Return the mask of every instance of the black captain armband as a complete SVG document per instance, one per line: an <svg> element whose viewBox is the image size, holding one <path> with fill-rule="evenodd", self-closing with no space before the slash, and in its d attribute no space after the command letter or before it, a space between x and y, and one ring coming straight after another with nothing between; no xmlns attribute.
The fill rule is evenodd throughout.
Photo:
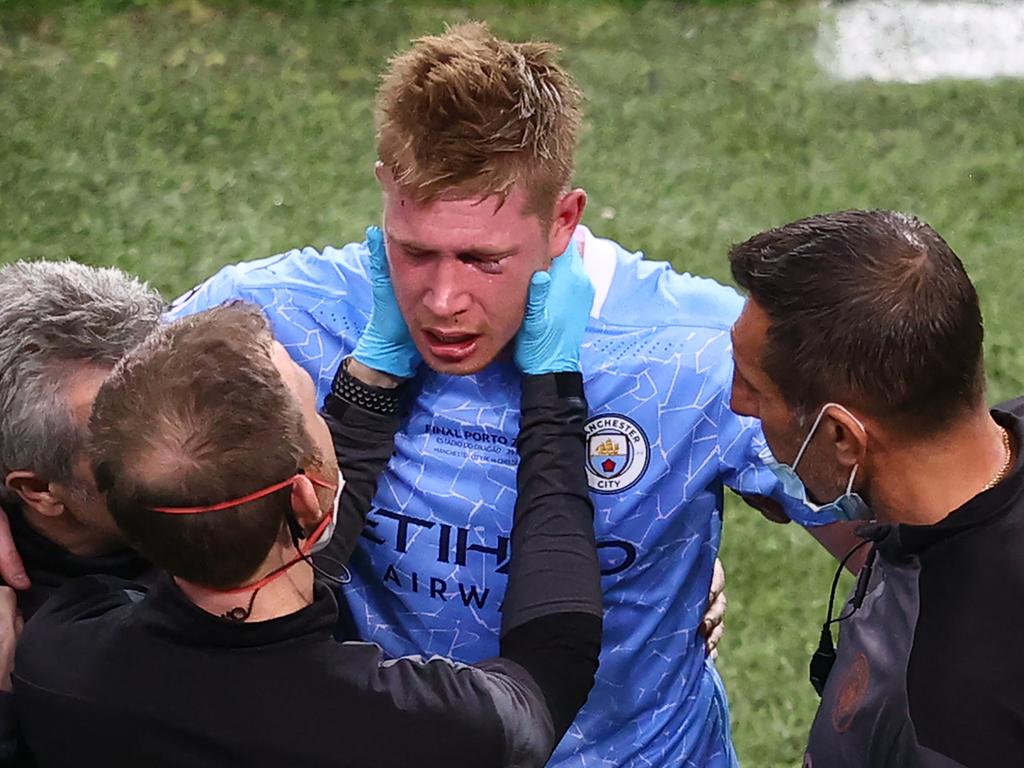
<svg viewBox="0 0 1024 768"><path fill-rule="evenodd" d="M398 414L402 408L405 394L408 388L404 382L397 387L389 388L370 385L359 380L349 373L348 366L351 358L346 358L336 373L331 386L331 394L343 402L357 406L369 412L385 416L393 416Z"/></svg>

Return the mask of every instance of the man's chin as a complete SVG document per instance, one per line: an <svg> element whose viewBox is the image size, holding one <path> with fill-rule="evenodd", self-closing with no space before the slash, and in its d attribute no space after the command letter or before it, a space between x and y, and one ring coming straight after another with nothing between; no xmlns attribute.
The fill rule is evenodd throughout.
<svg viewBox="0 0 1024 768"><path fill-rule="evenodd" d="M455 362L430 355L424 355L424 362L435 372L447 375L458 376L475 374L489 365L494 359L493 355L486 355L477 353L465 359Z"/></svg>
<svg viewBox="0 0 1024 768"><path fill-rule="evenodd" d="M429 347L420 351L426 365L434 371L446 375L459 376L475 374L487 367L499 356L501 349L495 350L492 345L485 342L486 337L480 337L484 344L478 343L472 353L459 359L454 359L433 353Z"/></svg>

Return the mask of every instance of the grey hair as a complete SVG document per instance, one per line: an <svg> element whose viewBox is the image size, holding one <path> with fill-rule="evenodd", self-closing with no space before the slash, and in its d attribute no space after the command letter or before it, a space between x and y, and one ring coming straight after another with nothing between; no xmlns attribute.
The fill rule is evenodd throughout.
<svg viewBox="0 0 1024 768"><path fill-rule="evenodd" d="M156 327L165 305L158 292L119 269L90 267L69 261L57 262L17 262L0 267L0 470L4 477L13 470L28 470L49 481L71 485L73 459L84 443L84 429L76 423L66 397L66 382L84 365L111 367Z"/></svg>

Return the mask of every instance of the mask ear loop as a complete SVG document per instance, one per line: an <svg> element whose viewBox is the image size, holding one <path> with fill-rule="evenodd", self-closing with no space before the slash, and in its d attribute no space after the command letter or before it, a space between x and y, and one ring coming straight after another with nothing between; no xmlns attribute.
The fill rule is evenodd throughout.
<svg viewBox="0 0 1024 768"><path fill-rule="evenodd" d="M848 496L852 495L852 491L856 476L859 468L859 464L855 464L850 476L848 483L846 488L845 495Z"/></svg>
<svg viewBox="0 0 1024 768"><path fill-rule="evenodd" d="M831 406L837 404L827 403L822 406L800 448L790 468L795 472L797 466L805 453L825 414L826 409Z"/></svg>
<svg viewBox="0 0 1024 768"><path fill-rule="evenodd" d="M815 419L794 460L791 469L795 472L799 462L806 451L828 408L833 407L843 410L857 425L860 429L866 433L863 423L844 406L838 403L828 402L823 405ZM852 489L852 477L848 487Z"/></svg>
<svg viewBox="0 0 1024 768"><path fill-rule="evenodd" d="M862 422L847 409L841 405L834 403L828 403L825 407L833 406L842 409L857 425L866 436L866 430ZM851 496L853 492L853 487L859 468L859 462L854 466L848 481L845 492L845 496Z"/></svg>

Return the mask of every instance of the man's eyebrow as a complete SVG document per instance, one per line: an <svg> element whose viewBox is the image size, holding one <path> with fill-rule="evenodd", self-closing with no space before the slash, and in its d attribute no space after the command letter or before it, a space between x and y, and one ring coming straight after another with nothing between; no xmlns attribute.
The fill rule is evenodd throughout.
<svg viewBox="0 0 1024 768"><path fill-rule="evenodd" d="M476 247L457 251L455 255L460 258L485 259L496 259L509 256L516 252L516 248L496 248ZM435 247L410 240L406 240L392 236L389 238L401 247L408 250L426 254L435 254L439 252Z"/></svg>
<svg viewBox="0 0 1024 768"><path fill-rule="evenodd" d="M387 238L400 246L404 249L427 253L432 253L436 251L431 247L426 246L415 241L401 239L392 235L388 235Z"/></svg>

